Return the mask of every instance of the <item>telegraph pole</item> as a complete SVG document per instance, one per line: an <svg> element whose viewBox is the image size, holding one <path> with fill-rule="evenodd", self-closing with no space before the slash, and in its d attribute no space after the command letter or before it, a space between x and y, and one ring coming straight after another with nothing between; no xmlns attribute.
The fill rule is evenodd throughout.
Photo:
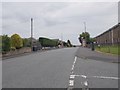
<svg viewBox="0 0 120 90"><path fill-rule="evenodd" d="M61 32L61 42L63 39L63 34Z"/></svg>
<svg viewBox="0 0 120 90"><path fill-rule="evenodd" d="M84 22L85 34L85 47L86 45L87 40L86 37L86 22Z"/></svg>
<svg viewBox="0 0 120 90"><path fill-rule="evenodd" d="M63 48L63 34L61 32L61 42Z"/></svg>
<svg viewBox="0 0 120 90"><path fill-rule="evenodd" d="M86 34L86 22L84 22L85 32Z"/></svg>
<svg viewBox="0 0 120 90"><path fill-rule="evenodd" d="M31 53L33 50L33 18L31 18Z"/></svg>

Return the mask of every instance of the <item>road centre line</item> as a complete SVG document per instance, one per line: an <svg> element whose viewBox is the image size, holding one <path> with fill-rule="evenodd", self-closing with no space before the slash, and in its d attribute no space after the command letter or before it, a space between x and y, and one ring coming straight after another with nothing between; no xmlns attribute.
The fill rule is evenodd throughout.
<svg viewBox="0 0 120 90"><path fill-rule="evenodd" d="M69 80L69 88L74 86L74 81L75 75L73 75L74 71L73 72L77 58L75 55L74 61L72 65L71 74Z"/></svg>
<svg viewBox="0 0 120 90"><path fill-rule="evenodd" d="M74 69L77 58L75 55L74 61L72 66L72 70L71 68L72 72Z"/></svg>
<svg viewBox="0 0 120 90"><path fill-rule="evenodd" d="M69 86L74 86L74 80L69 80Z"/></svg>

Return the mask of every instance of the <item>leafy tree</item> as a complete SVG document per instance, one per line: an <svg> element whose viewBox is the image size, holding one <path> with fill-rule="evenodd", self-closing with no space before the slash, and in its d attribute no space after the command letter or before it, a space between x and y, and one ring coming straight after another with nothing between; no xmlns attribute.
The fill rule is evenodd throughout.
<svg viewBox="0 0 120 90"><path fill-rule="evenodd" d="M14 48L18 49L20 48L23 47L23 42L21 37L17 34L13 34L11 37L11 43L12 47L16 47Z"/></svg>
<svg viewBox="0 0 120 90"><path fill-rule="evenodd" d="M80 43L82 43L82 39L85 39L87 44L91 43L90 42L90 34L87 32L82 32L82 34L80 34L79 39Z"/></svg>
<svg viewBox="0 0 120 90"><path fill-rule="evenodd" d="M23 47L30 47L31 46L30 41L29 39L25 38L21 40L23 40Z"/></svg>
<svg viewBox="0 0 120 90"><path fill-rule="evenodd" d="M3 35L2 38L2 51L5 52L9 51L11 46L10 39L11 38L6 35Z"/></svg>
<svg viewBox="0 0 120 90"><path fill-rule="evenodd" d="M72 47L72 45L70 41L71 40L67 40L68 47Z"/></svg>
<svg viewBox="0 0 120 90"><path fill-rule="evenodd" d="M96 38L90 38L90 43L93 42L97 41L94 39Z"/></svg>

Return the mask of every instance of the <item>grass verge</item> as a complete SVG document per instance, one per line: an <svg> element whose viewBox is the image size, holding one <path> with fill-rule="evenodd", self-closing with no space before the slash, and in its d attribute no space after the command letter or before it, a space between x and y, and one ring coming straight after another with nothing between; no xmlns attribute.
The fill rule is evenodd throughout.
<svg viewBox="0 0 120 90"><path fill-rule="evenodd" d="M95 47L96 50L99 51L106 53L115 54L116 55L120 55L120 45L113 45L109 46L105 46Z"/></svg>

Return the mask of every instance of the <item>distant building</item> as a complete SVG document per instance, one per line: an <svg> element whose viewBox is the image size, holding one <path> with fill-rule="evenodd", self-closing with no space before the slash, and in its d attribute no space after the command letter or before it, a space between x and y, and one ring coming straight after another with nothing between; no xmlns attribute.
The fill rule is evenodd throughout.
<svg viewBox="0 0 120 90"><path fill-rule="evenodd" d="M96 42L97 44L102 45L111 45L120 44L120 23L118 23L118 24L114 26L108 30L104 32L96 37L95 36Z"/></svg>

